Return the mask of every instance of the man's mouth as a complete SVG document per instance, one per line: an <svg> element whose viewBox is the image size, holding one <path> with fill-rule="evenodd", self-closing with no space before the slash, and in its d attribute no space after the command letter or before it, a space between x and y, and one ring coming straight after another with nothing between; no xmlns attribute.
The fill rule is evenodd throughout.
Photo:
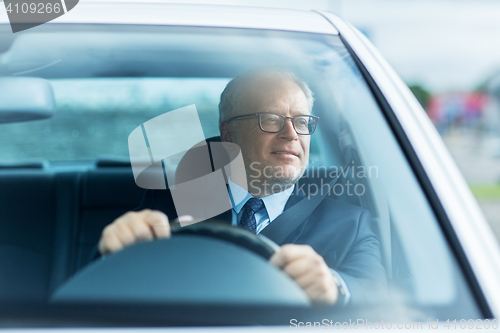
<svg viewBox="0 0 500 333"><path fill-rule="evenodd" d="M277 152L272 152L272 154L286 155L290 155L293 156L298 157L298 154L295 153L290 151L275 151Z"/></svg>

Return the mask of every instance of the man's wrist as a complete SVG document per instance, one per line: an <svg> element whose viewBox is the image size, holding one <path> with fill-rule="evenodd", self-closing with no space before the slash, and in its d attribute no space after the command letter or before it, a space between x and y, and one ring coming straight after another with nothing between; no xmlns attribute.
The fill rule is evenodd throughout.
<svg viewBox="0 0 500 333"><path fill-rule="evenodd" d="M346 292L335 274L332 274L334 280L337 288L337 298L336 303L339 304L344 305L346 297Z"/></svg>
<svg viewBox="0 0 500 333"><path fill-rule="evenodd" d="M350 298L350 293L345 282L338 272L332 269L330 269L331 272L335 282L337 286L338 294L336 304L341 304L339 305L345 306L348 302Z"/></svg>

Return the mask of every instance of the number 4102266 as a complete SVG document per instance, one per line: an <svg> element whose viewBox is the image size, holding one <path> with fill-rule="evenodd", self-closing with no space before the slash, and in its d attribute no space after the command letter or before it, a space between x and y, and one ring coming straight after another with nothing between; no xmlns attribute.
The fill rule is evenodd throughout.
<svg viewBox="0 0 500 333"><path fill-rule="evenodd" d="M13 11L16 15L21 13L26 14L30 13L33 14L47 14L56 13L56 14L60 13L62 9L60 3L54 3L56 4L48 3L36 3L15 3L13 6L10 2L6 8L6 10L10 15Z"/></svg>

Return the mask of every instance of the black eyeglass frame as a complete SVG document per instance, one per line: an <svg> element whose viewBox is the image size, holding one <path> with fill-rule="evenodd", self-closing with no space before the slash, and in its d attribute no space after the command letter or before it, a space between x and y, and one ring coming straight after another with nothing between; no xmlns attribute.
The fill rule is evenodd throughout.
<svg viewBox="0 0 500 333"><path fill-rule="evenodd" d="M263 132L272 133L278 133L284 129L285 123L287 119L291 119L292 125L295 131L298 135L312 135L315 131L320 118L318 116L308 115L299 115L292 117L286 117L282 115L270 112L259 112L261 113L247 114L248 115L235 116L225 121L229 122L234 120L247 119L255 117L258 117L259 127ZM267 131L262 128L261 119L261 115L268 114L278 116L284 119L281 128L277 131ZM301 117L309 117L313 118L314 123L314 127L311 133L304 134L297 131L295 127L294 119L298 118Z"/></svg>

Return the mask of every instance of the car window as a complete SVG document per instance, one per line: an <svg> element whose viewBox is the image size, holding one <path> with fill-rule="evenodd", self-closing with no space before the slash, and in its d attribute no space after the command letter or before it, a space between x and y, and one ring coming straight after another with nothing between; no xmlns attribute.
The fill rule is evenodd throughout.
<svg viewBox="0 0 500 333"><path fill-rule="evenodd" d="M3 196L12 201L0 201L5 218L2 223L2 259L8 264L20 260L22 269L11 269L5 273L9 282L2 286L6 299L46 301L74 275L85 281L84 270L104 227L122 214L139 206L154 189L138 186L138 174L129 163L132 153L130 138L133 133L148 134L148 121L188 108L198 117L202 133L191 133L180 120L163 123L174 136L166 145L183 147L198 134L208 139L219 135L219 103L221 94L230 80L247 71L257 68L285 68L307 83L314 95L313 115L319 117L318 127L311 136L309 165L293 190L307 198L331 189L322 207L328 210L337 205L359 217L339 217L346 229L366 218L368 222L349 233L354 241L345 240L345 248L337 248L333 242L312 243L334 270L338 270L351 295L349 313L353 317L363 309L376 310L379 305L408 310L391 314L392 318L426 322L430 319L479 318L481 314L461 266L448 241L442 226L432 209L413 170L387 120L350 53L339 36L275 31L212 28L76 25L67 30L49 25L33 29L8 39L6 29L2 27L0 63L0 78L33 77L46 79L52 87L57 106L55 115L49 119L0 125L0 162L4 163L0 176L5 184ZM181 153L158 164L164 187L172 186L169 176L185 168L181 161L187 152L183 148ZM383 286L377 293L359 292L357 287L368 281L350 278L368 273L375 269ZM335 229L338 217L316 228L303 229L304 234L332 234L332 240L341 229ZM211 199L190 201L193 206L212 208L212 200L219 195L214 182ZM236 304L259 304L259 300L243 294ZM34 169L23 169L22 164L34 160L45 161ZM146 157L152 155L153 142L151 138L144 145ZM8 287L20 283L31 296ZM20 203L33 207L34 217L19 207ZM30 227L38 218L44 229L38 232ZM15 228L18 218L25 222L19 223L29 232L23 233ZM333 188L327 187L337 175L342 175ZM117 300L140 303L141 298L122 299ZM368 247L358 248L357 242L368 242ZM76 297L71 301L84 303L89 300ZM358 261L358 249L367 253ZM104 158L117 163L99 164ZM179 298L159 300L170 304ZM370 241L358 237L363 234L369 235ZM298 242L307 240L307 236L298 236ZM229 268L224 274L237 274ZM211 156L211 168L217 160ZM72 183L63 177L75 177ZM188 267L190 262L178 262ZM370 265L378 261L377 269ZM38 279L32 280L38 269ZM159 299L145 299L154 303Z"/></svg>
<svg viewBox="0 0 500 333"><path fill-rule="evenodd" d="M439 224L411 168L380 110L360 72L351 58L345 58L336 66L332 66L330 70L332 89L338 97L339 109L356 141L357 151L363 160L362 167L355 169L358 177L358 182L366 191L360 198L361 205L371 206L382 239L390 258L386 264L395 283L392 291L396 293L409 291L416 302L439 305L449 304L462 297L468 299L461 304L471 304L470 294L464 294L466 286L465 280L455 278L459 276L457 263L446 241Z"/></svg>
<svg viewBox="0 0 500 333"><path fill-rule="evenodd" d="M14 143L11 149L3 152L2 160L8 162L19 162L30 159L45 159L51 161L93 160L104 157L128 158L127 137L134 128L146 121L165 112L190 104L196 104L207 137L218 135L217 117L219 96L228 80L227 78L70 78L66 79L53 79L49 81L54 91L57 108L55 116L49 119L33 122L4 125L1 141Z"/></svg>

